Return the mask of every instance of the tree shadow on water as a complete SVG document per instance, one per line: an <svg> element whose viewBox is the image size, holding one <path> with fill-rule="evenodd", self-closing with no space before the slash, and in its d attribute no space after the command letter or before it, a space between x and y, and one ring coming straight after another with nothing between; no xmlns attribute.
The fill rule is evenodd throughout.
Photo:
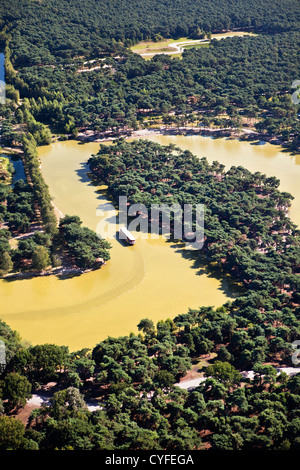
<svg viewBox="0 0 300 470"><path fill-rule="evenodd" d="M81 162L80 164L80 168L75 171L76 173L79 177L80 182L86 183L91 186L99 186L99 184L98 184L93 180L92 175L89 170L89 167L87 162Z"/></svg>
<svg viewBox="0 0 300 470"><path fill-rule="evenodd" d="M190 268L196 271L196 275L200 276L205 275L210 278L214 278L220 282L219 290L221 290L227 297L235 298L243 293L245 289L243 285L239 281L234 279L230 274L220 269L217 265L215 266L209 262L205 254L199 250L186 248L186 242L172 240L168 240L171 247L185 259L191 261Z"/></svg>
<svg viewBox="0 0 300 470"><path fill-rule="evenodd" d="M80 271L76 272L62 272L56 275L59 280L65 280L70 279L81 276L83 273Z"/></svg>

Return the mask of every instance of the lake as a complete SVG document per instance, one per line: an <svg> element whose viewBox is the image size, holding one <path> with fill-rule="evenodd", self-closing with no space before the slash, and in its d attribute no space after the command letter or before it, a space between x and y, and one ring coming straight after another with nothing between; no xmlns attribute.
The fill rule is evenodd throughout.
<svg viewBox="0 0 300 470"><path fill-rule="evenodd" d="M157 239L139 239L134 246L124 246L115 238L111 239L111 260L99 270L70 278L62 279L53 276L11 281L0 280L1 311L0 318L21 333L22 338L34 344L51 343L68 346L72 351L87 347L93 347L108 336L116 337L138 331L136 326L142 318L149 318L156 322L162 319L173 318L179 314L200 306L220 306L237 295L239 289L228 277L222 278L208 271L203 263L194 261L194 252L160 237ZM90 155L97 152L99 143L82 144L76 141L66 141L39 148L43 174L55 204L64 214L79 215L84 224L95 231L103 214L108 218L115 215L109 204L104 187L94 187L87 175L86 162ZM164 145L171 142L183 149L187 149L200 157L205 156L209 161L218 160L228 168L232 165L243 165L251 171L257 171L278 177L281 181L281 189L292 193L295 197L290 213L292 219L299 225L300 219L299 194L300 156L293 156L270 144L254 145L236 140L218 139L200 136L157 136L150 139Z"/></svg>

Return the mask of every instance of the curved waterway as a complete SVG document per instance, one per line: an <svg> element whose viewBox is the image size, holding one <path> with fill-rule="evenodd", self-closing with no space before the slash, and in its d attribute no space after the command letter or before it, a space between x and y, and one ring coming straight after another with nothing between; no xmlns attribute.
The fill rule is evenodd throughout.
<svg viewBox="0 0 300 470"><path fill-rule="evenodd" d="M72 350L93 346L108 336L128 335L131 331L137 332L137 325L142 318L150 318L155 322L162 319L173 318L178 314L187 312L189 307L196 308L202 305L219 306L236 295L237 289L229 279L218 278L206 270L205 266L193 259L193 252L160 237L159 239L138 239L135 246L123 246L115 238L111 239L111 260L99 270L70 278L60 278L52 276L10 281L0 281L0 318L20 333L23 339L35 344L48 342L68 346ZM90 155L97 152L100 144L94 143L81 144L75 141L57 142L39 149L42 165L42 171L56 206L65 214L78 214L85 225L95 230L102 216L112 217L116 214L109 208L105 188L92 185L87 175L86 162ZM291 216L299 224L299 159L281 152L279 148L267 144L263 146L253 146L246 142L190 136L155 136L150 139L163 144L171 142L201 157L206 156L209 161L218 160L227 166L242 165L251 170L276 176L282 180L282 189L298 195L293 204Z"/></svg>

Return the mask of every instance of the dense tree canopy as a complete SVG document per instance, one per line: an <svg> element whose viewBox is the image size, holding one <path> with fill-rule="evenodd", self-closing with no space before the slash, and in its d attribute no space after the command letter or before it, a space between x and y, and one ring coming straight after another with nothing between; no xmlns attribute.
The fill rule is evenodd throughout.
<svg viewBox="0 0 300 470"><path fill-rule="evenodd" d="M234 2L226 0L172 0L167 3L157 0L133 1L113 0L84 0L80 2L63 0L59 2L52 0L46 2L13 0L4 0L1 4L0 14L3 21L14 28L14 43L22 63L51 61L53 56L70 57L77 55L85 55L91 51L103 46L104 40L124 41L129 39L134 42L145 39L154 39L159 35L165 37L197 36L200 31L209 32L251 27L270 32L290 30L299 27L299 12L297 2L293 0L277 1L238 0Z"/></svg>
<svg viewBox="0 0 300 470"><path fill-rule="evenodd" d="M163 2L122 2L121 10L119 0L102 1L88 0L84 2L22 2L15 0L11 2L2 2L0 16L4 25L1 38L6 55L6 80L10 85L9 98L18 103L18 95L27 98L19 109L17 118L24 120L38 144L49 143L51 136L45 124L49 124L58 133L76 137L80 129L91 129L99 133L107 131L116 133L136 128L150 115L160 116L165 124L182 125L187 122L224 127L238 127L245 118L257 118L257 131L277 136L298 147L299 122L297 118L298 106L291 102L292 83L298 76L299 25L297 4L294 0L274 2L254 2L250 0L228 1L184 2L177 0L165 6ZM204 31L219 31L249 27L260 34L255 37L231 38L221 41L213 40L208 48L185 50L181 61L162 55L146 61L128 49L128 45L139 40L160 37L195 37ZM5 133L7 139L13 139L13 132ZM35 44L38 36L39 46Z"/></svg>
<svg viewBox="0 0 300 470"><path fill-rule="evenodd" d="M76 136L79 130L92 129L100 134L106 131L117 133L135 128L150 116L162 116L166 125L180 126L190 123L197 126L238 127L244 119L255 117L258 121L256 131L280 136L285 141L298 142L299 124L297 117L298 106L291 101L292 83L299 74L298 56L299 44L299 32L291 32L273 35L259 35L255 37L231 38L221 41L213 40L209 48L185 50L181 60L158 54L150 62L123 48L121 60L116 52L107 50L106 55L96 70L92 70L88 73L79 73L80 61L71 66L57 64L54 58L51 67L42 65L18 65L18 73L11 81L21 89L22 96L26 97L21 108L32 132L38 133L37 140L47 141L46 131L34 124L34 120L45 122L61 133Z"/></svg>
<svg viewBox="0 0 300 470"><path fill-rule="evenodd" d="M242 167L233 167L227 171L217 161L210 165L205 158L199 159L187 151L182 151L172 145L166 146L143 140L137 140L131 143L122 141L108 147L102 144L97 155L90 158L89 165L98 182L105 182L118 204L118 196L126 196L130 204L141 203L150 211L152 204L178 205L202 203L205 207L205 223L204 248L199 253L200 257L204 252L209 260L221 269L227 270L251 290L267 292L271 295L291 296L291 300L298 302L298 279L296 275L299 271L299 231L287 216L287 211L293 197L289 194L278 190L279 180L259 173L252 173Z"/></svg>

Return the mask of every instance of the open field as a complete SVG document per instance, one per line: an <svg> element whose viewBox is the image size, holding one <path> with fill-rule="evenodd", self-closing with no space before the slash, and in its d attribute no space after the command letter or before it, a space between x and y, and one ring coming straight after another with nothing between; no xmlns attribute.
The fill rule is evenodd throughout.
<svg viewBox="0 0 300 470"><path fill-rule="evenodd" d="M131 47L132 51L148 59L152 57L157 54L167 54L173 56L178 56L180 57L184 49L187 49L193 47L208 47L210 40L208 39L197 39L193 40L186 37L184 37L177 39L164 39L161 41L156 42L152 41L143 41ZM229 31L225 33L212 34L211 39L221 39L229 37L238 36L253 35L255 34L247 32L241 31Z"/></svg>

